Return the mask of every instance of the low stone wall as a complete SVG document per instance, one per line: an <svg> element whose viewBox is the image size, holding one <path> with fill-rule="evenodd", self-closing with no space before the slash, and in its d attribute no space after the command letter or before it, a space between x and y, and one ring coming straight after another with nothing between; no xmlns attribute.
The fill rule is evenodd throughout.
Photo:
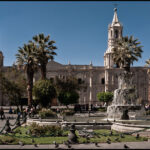
<svg viewBox="0 0 150 150"><path fill-rule="evenodd" d="M33 124L31 123L36 123L42 126L45 125L59 125L57 124L62 125L60 126L64 129L69 129L69 127L71 124L75 124L77 130L80 130L84 128L89 129L111 129L111 127L112 123L105 123L107 122L102 123L98 123L88 122L90 123L84 122L69 122L63 121L65 122L58 122L58 123L55 121L50 120L52 121L44 121L40 120L42 121L35 119L37 120L31 119L27 119L27 120L26 124L29 125Z"/></svg>
<svg viewBox="0 0 150 150"><path fill-rule="evenodd" d="M109 129L110 130L111 129L111 125L75 125L76 129L78 130L82 130L83 128L90 129L94 129L92 130L99 129ZM64 126L64 128L65 128L65 127ZM69 128L68 127L68 129L69 129Z"/></svg>
<svg viewBox="0 0 150 150"><path fill-rule="evenodd" d="M130 132L139 131L145 129L146 127L148 131L150 127L149 125L145 126L147 125L141 125L127 124L117 123L113 123L113 126L112 124L111 129L117 131L125 133L126 132Z"/></svg>
<svg viewBox="0 0 150 150"><path fill-rule="evenodd" d="M36 123L42 126L45 125L57 125L57 123L52 121L53 122L43 121L37 120L27 119L26 125L31 125L32 123Z"/></svg>

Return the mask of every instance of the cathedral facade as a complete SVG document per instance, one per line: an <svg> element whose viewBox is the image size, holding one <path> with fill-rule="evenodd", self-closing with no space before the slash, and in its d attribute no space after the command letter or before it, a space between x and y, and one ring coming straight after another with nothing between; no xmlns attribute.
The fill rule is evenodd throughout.
<svg viewBox="0 0 150 150"><path fill-rule="evenodd" d="M104 54L104 66L94 66L93 67L92 62L88 65L73 65L69 63L66 65L64 65L54 61L50 61L47 65L47 77L48 79L52 79L56 77L56 76L63 79L70 75L75 77L80 81L84 81L87 86L87 90L81 89L79 92L80 97L79 100L79 104L99 105L99 102L97 98L97 93L99 92L108 91L113 92L118 86L118 76L122 71L122 69L116 67L114 64L112 57L112 50L116 45L116 40L122 38L123 34L123 26L119 21L117 15L117 9L114 9L114 14L112 22L108 27L108 47L105 53ZM149 82L149 77L147 73L147 67L131 67L131 71L133 72L134 76L134 84L136 85L137 93L138 98L137 103L147 103L150 99L149 92L150 94L149 87L150 87ZM7 72L8 67L3 66L3 55L1 51L0 56L0 63L1 71ZM9 104L5 99L1 93L0 98L0 103L1 105L2 100L4 105L9 105ZM34 77L34 81L37 81L40 76L40 72L36 73Z"/></svg>

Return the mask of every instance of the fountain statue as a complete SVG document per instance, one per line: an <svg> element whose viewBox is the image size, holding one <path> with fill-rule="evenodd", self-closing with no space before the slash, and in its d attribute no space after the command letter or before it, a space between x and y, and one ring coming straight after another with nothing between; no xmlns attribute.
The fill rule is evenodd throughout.
<svg viewBox="0 0 150 150"><path fill-rule="evenodd" d="M117 88L114 92L114 97L112 103L112 105L108 106L107 111L107 115L108 119L115 119L127 120L131 119L130 115L128 114L130 113L134 114L134 119L142 119L145 114L145 112L144 107L139 104L137 104L137 98L138 100L136 89L133 80L133 74L132 72L124 71L119 75L118 82L118 90Z"/></svg>
<svg viewBox="0 0 150 150"><path fill-rule="evenodd" d="M75 126L74 124L71 124L70 134L69 132L68 137L68 142L72 144L74 144L78 143L78 138L75 132L76 131Z"/></svg>

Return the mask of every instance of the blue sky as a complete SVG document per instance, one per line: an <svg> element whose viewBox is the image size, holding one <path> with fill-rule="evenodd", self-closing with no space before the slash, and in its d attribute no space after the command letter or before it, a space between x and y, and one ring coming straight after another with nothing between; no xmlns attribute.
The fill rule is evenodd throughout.
<svg viewBox="0 0 150 150"><path fill-rule="evenodd" d="M145 65L145 60L149 59L150 53L150 2L146 1L145 2L135 1L126 1L122 2L108 1L104 2L100 1L91 2L93 1L69 1L71 2L63 1L44 1L46 2L38 1L30 1L10 2L0 1L0 49L4 55L4 66L11 66L16 60L15 53L16 55L18 51L18 47L22 47L24 43L27 43L35 35L42 33L46 35L50 34L52 40L56 41L56 46L58 47L57 51L57 55L54 60L62 64L67 64L70 59L71 64L84 64L88 65L91 60L94 66L104 66L104 61L103 57L107 47L107 40L108 24L112 22L114 5L117 2L118 14L119 21L124 25L123 35L132 35L139 40L144 47L143 48L142 58L137 62L134 63L134 66L141 66Z"/></svg>

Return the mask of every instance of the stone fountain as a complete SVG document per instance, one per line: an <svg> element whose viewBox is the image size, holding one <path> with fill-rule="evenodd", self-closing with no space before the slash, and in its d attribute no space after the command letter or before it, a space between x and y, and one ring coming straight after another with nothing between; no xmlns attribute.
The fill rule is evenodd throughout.
<svg viewBox="0 0 150 150"><path fill-rule="evenodd" d="M133 80L133 74L134 73L125 71L119 75L118 80L118 90L117 88L114 92L114 97L112 103L112 105L108 106L107 111L107 117L108 119L119 120L127 120L131 119L131 113L134 119L144 119L145 114L145 110L144 107L139 104L137 104L137 98L138 100L136 89Z"/></svg>

